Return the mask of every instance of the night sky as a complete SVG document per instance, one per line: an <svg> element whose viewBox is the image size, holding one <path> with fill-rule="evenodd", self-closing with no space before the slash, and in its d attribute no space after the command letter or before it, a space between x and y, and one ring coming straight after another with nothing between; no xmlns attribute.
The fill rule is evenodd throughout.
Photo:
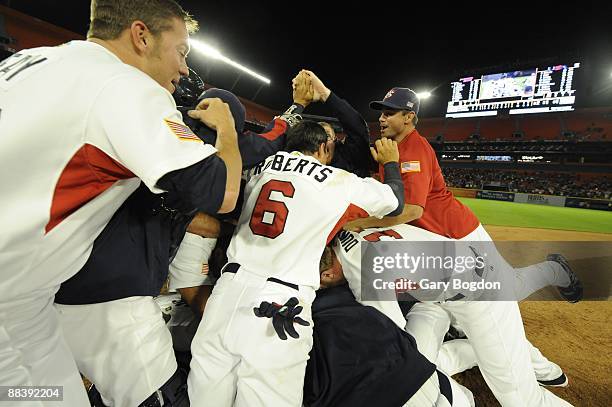
<svg viewBox="0 0 612 407"><path fill-rule="evenodd" d="M356 2L300 2L282 1L222 2L178 1L199 20L202 29L194 36L218 48L225 55L272 80L271 86L265 85L232 67L191 52L188 63L211 85L228 89L241 96L256 102L274 109L281 109L291 103L290 81L300 68L308 68L317 73L327 86L350 102L370 121L377 115L368 109L368 101L382 98L388 89L394 86L407 86L417 91L430 90L435 96L422 103L420 117L443 116L450 93L450 82L460 77L557 64L582 62L582 71L577 81L577 106L612 106L612 2L577 2L567 6L558 1L500 2L410 2L374 1L361 6ZM81 34L86 33L89 17L89 1L0 0L0 3ZM308 113L325 114L325 110L309 108Z"/></svg>

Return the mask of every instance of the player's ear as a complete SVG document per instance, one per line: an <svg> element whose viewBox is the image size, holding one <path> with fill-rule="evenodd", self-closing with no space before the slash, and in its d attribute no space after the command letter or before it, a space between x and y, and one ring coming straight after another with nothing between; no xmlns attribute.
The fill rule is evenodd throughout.
<svg viewBox="0 0 612 407"><path fill-rule="evenodd" d="M404 125L408 125L412 123L412 115L415 113L407 111L409 112L404 112L403 116L404 120Z"/></svg>
<svg viewBox="0 0 612 407"><path fill-rule="evenodd" d="M139 20L134 20L129 28L131 42L138 53L142 53L146 52L151 45L151 34L147 27L145 23Z"/></svg>
<svg viewBox="0 0 612 407"><path fill-rule="evenodd" d="M319 154L320 157L322 158L329 154L327 146L327 143L321 143L318 150Z"/></svg>
<svg viewBox="0 0 612 407"><path fill-rule="evenodd" d="M321 272L321 277L327 280L332 279L333 279L334 275L334 273L332 269L328 269Z"/></svg>

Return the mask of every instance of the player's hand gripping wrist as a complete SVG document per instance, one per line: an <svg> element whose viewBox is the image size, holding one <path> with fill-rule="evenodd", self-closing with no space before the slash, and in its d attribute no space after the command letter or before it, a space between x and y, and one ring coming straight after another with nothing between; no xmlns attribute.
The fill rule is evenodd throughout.
<svg viewBox="0 0 612 407"><path fill-rule="evenodd" d="M305 73L309 78L312 85L313 91L313 101L317 102L318 101L325 102L328 98L331 93L331 90L325 86L321 80L310 70L302 70L301 72Z"/></svg>
<svg viewBox="0 0 612 407"><path fill-rule="evenodd" d="M309 77L304 72L300 72L292 81L293 95L293 102L302 106L306 107L313 101L313 97L314 91Z"/></svg>

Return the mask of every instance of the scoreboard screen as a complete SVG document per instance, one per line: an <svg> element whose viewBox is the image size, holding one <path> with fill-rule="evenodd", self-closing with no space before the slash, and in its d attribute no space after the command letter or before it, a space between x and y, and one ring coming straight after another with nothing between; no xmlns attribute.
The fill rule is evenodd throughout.
<svg viewBox="0 0 612 407"><path fill-rule="evenodd" d="M462 78L451 84L452 95L447 107L446 117L453 118L487 116L495 116L501 113L510 114L523 114L568 111L574 110L576 88L574 87L576 70L580 68L580 63L575 63L571 65L557 65L544 68L537 68Z"/></svg>

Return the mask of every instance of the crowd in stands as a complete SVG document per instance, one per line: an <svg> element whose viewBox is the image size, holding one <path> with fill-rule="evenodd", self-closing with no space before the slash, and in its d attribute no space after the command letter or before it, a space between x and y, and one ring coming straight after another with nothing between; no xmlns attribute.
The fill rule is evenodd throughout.
<svg viewBox="0 0 612 407"><path fill-rule="evenodd" d="M521 144L514 142L516 143L484 144L469 144L471 143L463 144L447 144L443 147L445 151L495 151L514 152L520 149L520 151L541 152L567 152L569 147L568 145L560 144Z"/></svg>
<svg viewBox="0 0 612 407"><path fill-rule="evenodd" d="M476 151L515 152L552 153L580 153L599 152L603 147L609 152L610 146L597 143L593 143L593 145L585 144L579 144L563 141L540 143L513 141L507 141L505 142L477 143L445 143L443 147L443 151L454 151L463 152Z"/></svg>
<svg viewBox="0 0 612 407"><path fill-rule="evenodd" d="M443 173L448 187L486 189L487 185L513 192L579 197L598 199L612 199L612 179L608 176L599 176L586 179L577 174L569 173L556 173L540 171L534 172L503 171L483 169L443 168Z"/></svg>

